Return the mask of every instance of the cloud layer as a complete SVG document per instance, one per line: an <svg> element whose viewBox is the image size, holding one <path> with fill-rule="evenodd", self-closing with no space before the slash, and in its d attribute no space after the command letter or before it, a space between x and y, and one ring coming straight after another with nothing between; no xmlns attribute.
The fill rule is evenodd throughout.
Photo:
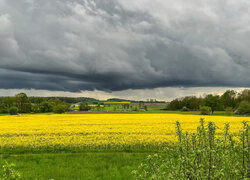
<svg viewBox="0 0 250 180"><path fill-rule="evenodd" d="M161 87L190 87L215 86L250 87L250 0L229 0L225 1L219 0L205 0L199 2L195 0L163 0L135 0L130 2L123 0L60 0L56 1L46 0L22 0L16 1L0 0L0 89L15 89L28 88L77 92L83 90L119 91L129 89L146 89Z"/></svg>

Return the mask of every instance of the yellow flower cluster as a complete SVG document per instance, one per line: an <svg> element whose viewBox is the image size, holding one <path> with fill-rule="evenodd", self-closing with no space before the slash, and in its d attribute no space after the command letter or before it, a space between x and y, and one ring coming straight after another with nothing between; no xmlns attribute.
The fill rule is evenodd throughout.
<svg viewBox="0 0 250 180"><path fill-rule="evenodd" d="M14 148L19 146L26 147L55 147L59 146L68 147L92 147L119 146L134 145L138 144L143 145L151 144L156 145L161 145L170 142L176 142L175 130L175 122L179 120L184 131L195 132L199 122L200 118L204 118L206 122L213 121L219 129L216 131L219 133L223 132L224 123L230 122L230 132L238 132L242 127L241 121L245 120L249 120L249 117L235 117L213 116L184 115L176 114L83 114L75 115L66 114L62 115L30 115L8 116L0 116L0 147L12 147Z"/></svg>

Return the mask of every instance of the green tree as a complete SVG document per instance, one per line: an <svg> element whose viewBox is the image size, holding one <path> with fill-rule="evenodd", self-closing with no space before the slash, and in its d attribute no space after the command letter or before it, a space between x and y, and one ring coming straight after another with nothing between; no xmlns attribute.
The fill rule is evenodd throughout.
<svg viewBox="0 0 250 180"><path fill-rule="evenodd" d="M34 103L39 104L40 104L45 101L46 101L46 99L42 97L38 97L34 99Z"/></svg>
<svg viewBox="0 0 250 180"><path fill-rule="evenodd" d="M207 95L204 99L204 104L205 106L209 106L211 109L212 115L216 109L219 108L220 104L221 105L220 101L220 97L218 95L214 95L211 94Z"/></svg>
<svg viewBox="0 0 250 180"><path fill-rule="evenodd" d="M250 112L250 103L247 101L243 101L239 104L238 111L240 114L249 114Z"/></svg>
<svg viewBox="0 0 250 180"><path fill-rule="evenodd" d="M65 105L61 104L57 104L59 105L54 106L53 111L55 113L61 114L67 112L68 109Z"/></svg>
<svg viewBox="0 0 250 180"><path fill-rule="evenodd" d="M48 112L52 112L53 111L53 107L52 103L51 103L47 101L44 101L39 104L39 108L40 112L44 113Z"/></svg>
<svg viewBox="0 0 250 180"><path fill-rule="evenodd" d="M39 105L37 104L31 104L31 112L35 113L39 113L40 111Z"/></svg>
<svg viewBox="0 0 250 180"><path fill-rule="evenodd" d="M55 100L48 102L52 105L53 109L53 112L56 113L64 113L68 111L69 109L69 104L66 102L62 101L59 99L55 99Z"/></svg>
<svg viewBox="0 0 250 180"><path fill-rule="evenodd" d="M11 97L3 97L0 104L0 113L8 113L10 108L14 106L16 106L15 98Z"/></svg>
<svg viewBox="0 0 250 180"><path fill-rule="evenodd" d="M189 102L187 106L187 108L191 109L192 110L199 110L200 105L201 107L201 101L202 103L201 98L198 98L194 96L190 96L192 97L189 97L188 102Z"/></svg>
<svg viewBox="0 0 250 180"><path fill-rule="evenodd" d="M237 93L233 90L227 90L221 97L221 102L224 108L230 107L235 108L236 106L236 99Z"/></svg>
<svg viewBox="0 0 250 180"><path fill-rule="evenodd" d="M87 103L80 103L79 108L80 111L89 111L91 109L90 105L89 107Z"/></svg>
<svg viewBox="0 0 250 180"><path fill-rule="evenodd" d="M181 110L184 106L185 107L191 110L198 110L201 104L201 102L200 98L198 98L194 96L187 96L183 98L182 98L180 102Z"/></svg>
<svg viewBox="0 0 250 180"><path fill-rule="evenodd" d="M184 106L185 107L191 110L199 110L199 108L201 104L202 101L201 98L198 98L194 96L185 96L187 97L176 99L175 99L168 104L167 107L168 110L182 110Z"/></svg>
<svg viewBox="0 0 250 180"><path fill-rule="evenodd" d="M238 98L239 102L243 101L247 101L250 102L250 90L246 89L244 90L240 93L239 94Z"/></svg>
<svg viewBox="0 0 250 180"><path fill-rule="evenodd" d="M31 112L31 104L29 99L25 93L20 93L15 96L16 101L16 105L18 108L20 113L27 113Z"/></svg>
<svg viewBox="0 0 250 180"><path fill-rule="evenodd" d="M167 109L170 110L177 110L181 109L181 104L179 100L178 99L174 99L174 100L170 102L167 106Z"/></svg>
<svg viewBox="0 0 250 180"><path fill-rule="evenodd" d="M69 110L69 104L67 102L63 101L61 101L61 100L57 98L58 99L50 100L47 102L52 106L53 112L54 112L58 111L55 109L59 109L63 107L64 111L65 112Z"/></svg>

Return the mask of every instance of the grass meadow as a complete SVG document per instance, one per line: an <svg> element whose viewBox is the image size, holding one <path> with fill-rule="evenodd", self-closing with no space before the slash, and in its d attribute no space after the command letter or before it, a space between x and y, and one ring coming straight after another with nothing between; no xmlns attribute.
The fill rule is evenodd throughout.
<svg viewBox="0 0 250 180"><path fill-rule="evenodd" d="M15 164L17 166L13 167L21 173L21 179L61 179L69 180L70 179L74 179L78 180L82 179L93 180L93 179L100 180L108 180L112 179L117 180L123 180L133 179L132 170L136 169L139 165L146 157L148 153L139 153L131 152L133 153L119 152L102 152L68 153L53 153L39 153L17 154L7 155L9 154L2 155L2 159Z"/></svg>

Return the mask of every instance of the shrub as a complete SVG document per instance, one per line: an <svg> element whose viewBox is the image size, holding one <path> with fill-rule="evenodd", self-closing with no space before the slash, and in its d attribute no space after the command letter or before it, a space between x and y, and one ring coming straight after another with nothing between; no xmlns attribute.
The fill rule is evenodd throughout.
<svg viewBox="0 0 250 180"><path fill-rule="evenodd" d="M18 109L17 107L12 107L9 109L9 113L12 115L17 115L19 110Z"/></svg>
<svg viewBox="0 0 250 180"><path fill-rule="evenodd" d="M81 103L79 106L79 110L82 111L87 111L91 110L91 109L90 105L89 107L87 103Z"/></svg>
<svg viewBox="0 0 250 180"><path fill-rule="evenodd" d="M55 107L54 105L53 112L55 113L62 114L66 112L67 111L67 107L64 105L56 105Z"/></svg>
<svg viewBox="0 0 250 180"><path fill-rule="evenodd" d="M242 101L239 106L238 109L239 114L249 114L250 112L250 103L247 101Z"/></svg>
<svg viewBox="0 0 250 180"><path fill-rule="evenodd" d="M44 112L42 113L48 112L52 112L53 111L53 107L52 103L51 103L47 101L44 101L39 104L39 108L40 112Z"/></svg>
<svg viewBox="0 0 250 180"><path fill-rule="evenodd" d="M233 113L233 108L231 107L227 107L225 110L226 114L229 116L231 116Z"/></svg>
<svg viewBox="0 0 250 180"><path fill-rule="evenodd" d="M2 171L3 171L1 176L0 177L0 179L3 179L1 178L8 180L15 180L20 179L21 176L19 172L14 169L15 165L15 164L12 163L10 164L5 161L5 164L1 167L3 168ZM1 177L2 176L2 178Z"/></svg>
<svg viewBox="0 0 250 180"><path fill-rule="evenodd" d="M210 115L212 111L210 107L206 106L201 106L200 109L202 115Z"/></svg>

